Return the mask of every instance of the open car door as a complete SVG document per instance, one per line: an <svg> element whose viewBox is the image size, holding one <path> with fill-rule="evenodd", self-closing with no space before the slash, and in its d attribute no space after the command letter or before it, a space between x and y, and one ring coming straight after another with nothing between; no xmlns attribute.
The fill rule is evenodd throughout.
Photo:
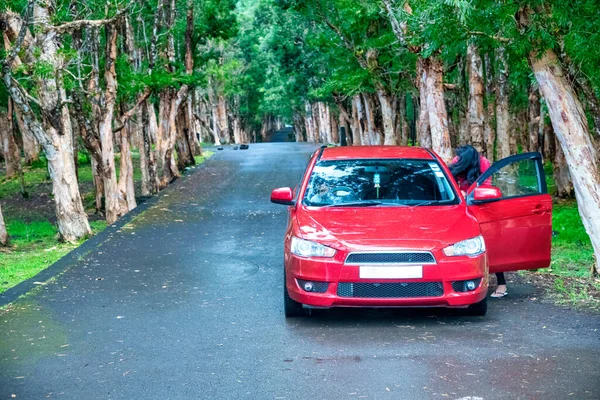
<svg viewBox="0 0 600 400"><path fill-rule="evenodd" d="M550 261L552 228L551 221L552 201L547 189L541 154L534 152L515 155L501 160L492 165L470 188L467 195L467 204L470 212L479 222L486 246L490 273L549 267ZM491 176L493 185L483 184Z"/></svg>

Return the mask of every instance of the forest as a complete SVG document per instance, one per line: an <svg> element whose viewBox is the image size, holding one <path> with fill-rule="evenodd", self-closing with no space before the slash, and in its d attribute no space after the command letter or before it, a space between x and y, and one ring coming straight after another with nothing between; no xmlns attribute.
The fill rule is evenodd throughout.
<svg viewBox="0 0 600 400"><path fill-rule="evenodd" d="M51 221L61 242L77 242L93 234L90 220L112 224L136 206L139 200L157 193L202 159L205 146L267 141L269 134L285 125L293 126L297 142L339 143L342 130L349 145L416 145L431 148L449 163L456 145L471 144L492 161L522 152L539 151L544 157L551 195L578 211L584 240L590 248L586 278L597 277L600 252L600 9L596 0L186 0L75 1L53 0L4 0L0 6L0 28L2 32L0 102L1 161L0 204L18 197L27 202L37 195L31 178L42 170L40 181L47 181L54 213ZM10 247L10 221L19 217L13 204L12 213L0 211L0 243ZM89 170L89 186L82 192L82 180Z"/></svg>

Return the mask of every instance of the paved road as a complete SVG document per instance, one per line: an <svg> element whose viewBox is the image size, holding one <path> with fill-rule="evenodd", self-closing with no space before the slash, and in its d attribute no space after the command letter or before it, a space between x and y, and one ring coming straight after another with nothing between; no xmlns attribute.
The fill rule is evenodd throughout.
<svg viewBox="0 0 600 400"><path fill-rule="evenodd" d="M487 317L466 317L444 311L338 310L316 311L310 318L284 320L282 302L282 241L286 220L286 208L268 203L271 188L297 184L314 145L275 143L252 145L247 152L226 147L192 175L176 182L152 207L76 263L53 282L42 287L0 314L0 399L106 399L434 399L438 398L525 399L600 399L600 316L579 313L540 303L532 287L511 286L511 297L492 303Z"/></svg>

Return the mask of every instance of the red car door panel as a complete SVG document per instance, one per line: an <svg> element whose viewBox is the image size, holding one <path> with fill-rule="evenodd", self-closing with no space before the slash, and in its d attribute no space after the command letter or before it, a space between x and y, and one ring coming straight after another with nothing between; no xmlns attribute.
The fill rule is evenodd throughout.
<svg viewBox="0 0 600 400"><path fill-rule="evenodd" d="M507 158L498 162L482 175L474 185L482 185L488 177L492 177L494 186L499 187L503 193L503 198L499 200L478 202L474 201L472 190L467 197L468 208L478 221L485 240L490 272L500 272L549 267L550 261L552 228L551 223L552 200L547 191L540 153L526 153Z"/></svg>

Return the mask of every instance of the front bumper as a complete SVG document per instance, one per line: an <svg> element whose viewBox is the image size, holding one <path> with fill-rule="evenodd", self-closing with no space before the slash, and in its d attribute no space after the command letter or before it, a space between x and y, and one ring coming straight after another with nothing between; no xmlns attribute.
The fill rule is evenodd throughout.
<svg viewBox="0 0 600 400"><path fill-rule="evenodd" d="M323 308L337 307L466 307L482 300L487 296L488 282L488 269L485 255L474 257L442 257L438 258L437 264L423 265L423 277L419 279L361 279L359 275L359 266L353 265L346 265L338 259L301 258L286 252L285 260L286 276L286 284L289 295L293 300L308 306ZM433 296L424 295L417 297L351 297L338 295L338 287L340 283L364 283L387 284L392 283L409 284L418 282L438 282L444 290ZM328 282L328 289L322 293L306 292L298 283L298 279L317 282ZM480 285L471 291L459 292L454 290L452 282L481 278Z"/></svg>

